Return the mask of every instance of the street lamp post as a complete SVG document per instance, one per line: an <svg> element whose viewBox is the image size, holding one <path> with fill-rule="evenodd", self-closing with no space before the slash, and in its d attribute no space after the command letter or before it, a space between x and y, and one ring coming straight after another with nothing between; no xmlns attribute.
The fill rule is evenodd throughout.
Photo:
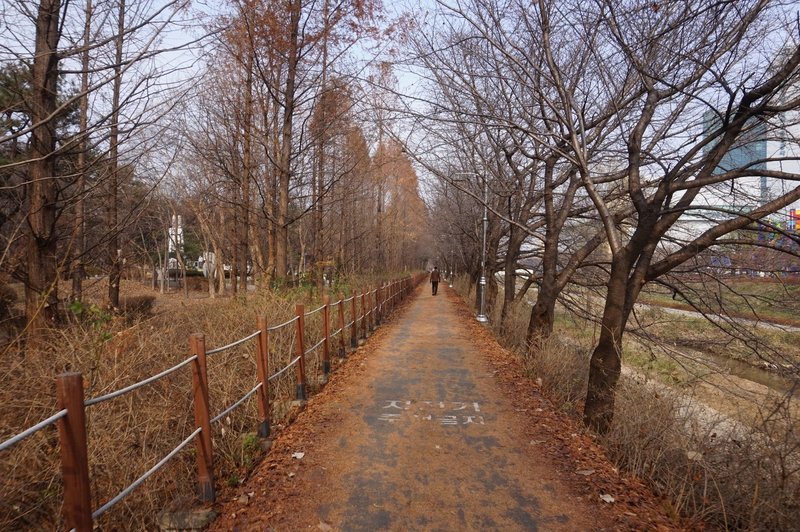
<svg viewBox="0 0 800 532"><path fill-rule="evenodd" d="M483 203L484 205L483 224L481 270L481 276L479 281L480 289L480 302L478 315L476 316L477 322L486 323L489 321L485 313L485 292L487 283L486 274L486 245L488 226L488 180L484 177L484 194Z"/></svg>
<svg viewBox="0 0 800 532"><path fill-rule="evenodd" d="M481 266L481 275L476 288L479 293L479 307L476 318L478 322L485 323L489 321L485 313L485 290L487 285L486 270L486 244L488 228L488 180L483 175L484 187L483 207L484 205L483 220ZM471 172L458 172L453 175L471 175L477 177L482 177L480 174Z"/></svg>
<svg viewBox="0 0 800 532"><path fill-rule="evenodd" d="M454 258L455 252L451 248L450 274L449 287L453 289L453 285L455 270Z"/></svg>

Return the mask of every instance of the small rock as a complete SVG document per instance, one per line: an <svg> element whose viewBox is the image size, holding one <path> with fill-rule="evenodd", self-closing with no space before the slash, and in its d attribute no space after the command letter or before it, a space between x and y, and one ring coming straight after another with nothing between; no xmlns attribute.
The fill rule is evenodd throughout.
<svg viewBox="0 0 800 532"><path fill-rule="evenodd" d="M296 452L292 454L292 458L298 459L302 459L304 457L305 453L303 452Z"/></svg>
<svg viewBox="0 0 800 532"><path fill-rule="evenodd" d="M317 526L318 529L327 532L333 530L333 527L329 524L321 520Z"/></svg>
<svg viewBox="0 0 800 532"><path fill-rule="evenodd" d="M247 494L243 494L237 499L238 503L243 504L245 505L249 503L250 498Z"/></svg>
<svg viewBox="0 0 800 532"><path fill-rule="evenodd" d="M592 469L585 469L583 470L577 470L576 473L580 475L586 476L590 476L596 472L596 470Z"/></svg>
<svg viewBox="0 0 800 532"><path fill-rule="evenodd" d="M615 501L614 497L608 494L601 494L600 497L601 500L607 503L614 503Z"/></svg>
<svg viewBox="0 0 800 532"><path fill-rule="evenodd" d="M687 451L686 454L688 460L693 461L699 461L703 459L703 457L702 453L695 451Z"/></svg>
<svg viewBox="0 0 800 532"><path fill-rule="evenodd" d="M290 472L289 474L288 472L288 477L291 478L292 478L296 475L295 474L294 472Z"/></svg>

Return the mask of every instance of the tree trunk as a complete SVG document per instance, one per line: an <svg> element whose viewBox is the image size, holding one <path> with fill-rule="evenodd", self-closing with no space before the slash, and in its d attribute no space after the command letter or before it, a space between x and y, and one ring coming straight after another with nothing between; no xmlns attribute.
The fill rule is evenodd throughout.
<svg viewBox="0 0 800 532"><path fill-rule="evenodd" d="M554 310L559 291L555 284L554 275L551 274L543 277L541 284L537 292L537 298L531 310L526 339L527 344L530 352L534 352L540 348L543 342L552 334L554 323Z"/></svg>
<svg viewBox="0 0 800 532"><path fill-rule="evenodd" d="M276 278L284 278L288 271L288 223L289 187L291 178L293 122L295 103L295 86L297 71L299 51L299 28L301 5L300 0L294 0L289 4L290 14L290 31L286 85L283 120L281 135L281 149L279 169L279 183L276 254Z"/></svg>
<svg viewBox="0 0 800 532"><path fill-rule="evenodd" d="M249 59L245 62L246 74L244 121L243 156L243 173L241 187L241 198L239 222L238 255L238 264L237 269L241 277L241 292L246 295L247 291L247 285L249 250L250 208L250 184L252 177L252 121L253 115L252 72L251 57L248 53Z"/></svg>
<svg viewBox="0 0 800 532"><path fill-rule="evenodd" d="M257 224L257 220L251 220L251 227L250 231L253 236L253 240L251 246L253 258L253 273L256 286L260 289L265 288L265 282L268 265L264 257L263 240L260 236L259 228Z"/></svg>
<svg viewBox="0 0 800 532"><path fill-rule="evenodd" d="M590 361L587 396L584 411L584 423L592 429L602 434L609 430L614 415L615 389L621 370L622 337L626 318L624 309L626 303L627 279L630 268L630 263L625 252L620 250L620 255L614 258L607 290L607 296L601 323L601 331L598 343L593 352Z"/></svg>
<svg viewBox="0 0 800 532"><path fill-rule="evenodd" d="M110 154L111 170L107 190L107 222L110 233L108 241L107 254L109 262L109 277L108 292L109 306L113 309L119 308L119 301L121 270L119 248L118 210L119 158L118 154L119 144L119 129L122 56L125 24L125 0L119 0L117 36L115 40L115 59L112 101L112 113L110 131Z"/></svg>
<svg viewBox="0 0 800 532"><path fill-rule="evenodd" d="M277 236L275 220L275 188L273 182L270 188L272 192L269 199L268 210L267 235L267 280L269 284L276 278L276 266Z"/></svg>
<svg viewBox="0 0 800 532"><path fill-rule="evenodd" d="M322 91L320 96L321 108L321 127L319 133L317 149L317 169L315 191L315 202L313 208L313 262L312 266L317 288L323 290L323 274L321 263L324 259L323 217L324 205L326 162L325 152L327 141L327 108L329 104L328 89L328 50L329 28L329 0L323 0L323 19L324 25L322 33L321 82Z"/></svg>
<svg viewBox="0 0 800 532"><path fill-rule="evenodd" d="M501 312L501 326L506 327L506 323L509 314L514 305L516 293L516 265L519 254L525 235L521 229L512 223L509 232L508 247L504 263L504 291L503 306ZM454 267L450 265L451 273Z"/></svg>
<svg viewBox="0 0 800 532"><path fill-rule="evenodd" d="M188 278L186 274L187 270L185 261L183 256L180 250L180 246L176 246L176 257L178 261L182 275L183 281L183 286L184 298L188 300L189 299Z"/></svg>
<svg viewBox="0 0 800 532"><path fill-rule="evenodd" d="M31 120L34 125L31 142L30 182L28 186L29 210L27 220L29 231L27 254L26 313L29 337L32 341L57 317L57 244L55 231L57 182L55 178L56 140L53 116L57 103L58 55L60 0L42 0L39 4L36 27L36 40L33 64Z"/></svg>
<svg viewBox="0 0 800 532"><path fill-rule="evenodd" d="M85 234L85 187L87 170L88 132L88 118L89 54L91 34L91 24L93 9L92 0L87 0L85 7L85 20L83 38L84 49L82 53L81 91L79 129L80 140L78 158L78 170L79 174L77 184L74 229L74 236L71 271L72 277L72 288L71 301L82 301L82 283L85 273L83 258L86 249Z"/></svg>
<svg viewBox="0 0 800 532"><path fill-rule="evenodd" d="M218 284L217 287L217 293L222 296L225 296L226 292L225 281L225 276L224 265L222 255L220 251L220 255L215 255L216 276Z"/></svg>
<svg viewBox="0 0 800 532"><path fill-rule="evenodd" d="M168 279L169 253L169 231L167 231L163 260L159 250L159 263L161 271L160 288L160 293L163 294L165 293L165 289Z"/></svg>
<svg viewBox="0 0 800 532"><path fill-rule="evenodd" d="M558 232L551 233L549 227L546 235L544 249L541 260L542 266L542 277L537 292L537 297L531 312L526 338L526 342L529 347L529 352L533 352L540 347L543 341L549 337L553 330L555 304L561 289L557 284L558 250Z"/></svg>

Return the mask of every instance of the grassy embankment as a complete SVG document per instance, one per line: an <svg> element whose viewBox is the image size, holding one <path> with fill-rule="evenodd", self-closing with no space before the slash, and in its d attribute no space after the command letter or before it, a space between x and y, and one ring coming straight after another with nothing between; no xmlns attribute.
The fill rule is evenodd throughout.
<svg viewBox="0 0 800 532"><path fill-rule="evenodd" d="M100 396L161 372L187 358L189 334L204 332L208 349L228 344L255 331L257 315L264 315L272 326L293 317L295 304L304 302L307 311L320 306L321 294L310 288L250 293L245 297L208 299L207 293L191 292L188 301L181 292L160 295L134 282L123 282L123 299L129 303L127 313L111 314L102 310L103 281L88 285L86 303L71 310L69 324L53 330L40 349L26 352L20 342L1 346L0 386L0 440L4 440L55 413L54 376L66 371L82 372L86 398ZM91 407L87 412L90 472L95 509L151 467L193 430L191 369L187 366L174 374L123 397ZM48 427L0 455L0 530L23 529L58 529L62 492L56 427ZM128 529L154 529L157 514L170 504L185 505L194 498L194 445L189 446L163 469L100 519L97 526L112 529L125 522ZM261 453L255 431L257 424L256 403L251 399L214 426L215 473L218 485L234 485L244 479ZM251 390L256 383L255 346L253 339L242 346L210 356L208 371L212 416ZM296 327L287 327L270 335L270 374L283 366L293 357ZM293 371L288 371L271 386L274 427L280 428L294 394ZM321 336L321 311L306 319L306 346L315 345ZM305 363L312 392L321 366L318 349ZM333 293L371 284L369 279L362 279L334 288Z"/></svg>
<svg viewBox="0 0 800 532"><path fill-rule="evenodd" d="M732 374L723 364L729 357L756 366L763 362L791 364L800 360L800 335L733 322L739 329L733 337L701 317L672 313L662 308L638 307L625 338L622 357L625 370L617 388L614 425L609 433L600 438L617 464L651 483L656 493L664 495L668 510L684 517L690 525L751 530L770 530L791 528L800 510L798 498L800 453L797 444L800 427L800 410L791 396ZM522 305L513 311L505 328L498 327L499 311L492 314L492 323L504 344L516 351L531 376L561 410L580 418L588 373L588 360L599 334L598 319L603 305L599 297L576 293L573 304L580 301L581 317L559 305L553 337L539 351L530 354L524 344L529 308ZM778 294L794 292L758 284L761 310L779 306ZM785 308L772 308L771 316L789 313ZM458 284L462 294L468 294L470 287L465 283Z"/></svg>

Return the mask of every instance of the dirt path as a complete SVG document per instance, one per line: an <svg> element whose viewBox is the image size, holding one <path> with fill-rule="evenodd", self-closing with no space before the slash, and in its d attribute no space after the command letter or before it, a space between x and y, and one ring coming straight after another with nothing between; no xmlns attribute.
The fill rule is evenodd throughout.
<svg viewBox="0 0 800 532"><path fill-rule="evenodd" d="M555 419L540 398L531 397L529 386L519 386L520 374L508 372L509 360L493 358L486 352L499 349L490 336L473 323L460 301L447 289L434 298L424 284L409 304L340 367L324 390L312 399L296 421L278 437L268 459L257 468L250 480L226 501L212 530L433 530L579 530L656 528L667 523L639 496L640 487L618 477L586 435L562 434L554 440ZM593 469L580 472L581 464L572 457L572 447L586 450ZM617 491L615 505L601 502L598 491ZM520 402L519 389L528 389L526 400Z"/></svg>

